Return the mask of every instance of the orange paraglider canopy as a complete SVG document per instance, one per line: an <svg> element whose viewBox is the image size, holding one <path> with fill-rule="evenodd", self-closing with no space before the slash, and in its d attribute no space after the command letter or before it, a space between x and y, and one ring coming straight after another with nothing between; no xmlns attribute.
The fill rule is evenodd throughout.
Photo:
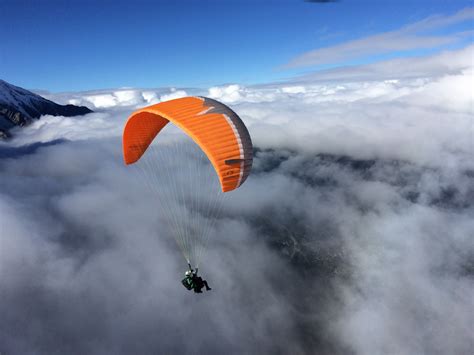
<svg viewBox="0 0 474 355"><path fill-rule="evenodd" d="M125 126L123 137L123 151L125 164L133 164L140 159L159 132L171 121L193 139L206 154L218 175L223 192L231 191L239 187L247 178L251 170L253 158L251 139L247 129L242 121L230 108L215 100L203 97L185 97L149 106L136 111L130 116Z"/></svg>

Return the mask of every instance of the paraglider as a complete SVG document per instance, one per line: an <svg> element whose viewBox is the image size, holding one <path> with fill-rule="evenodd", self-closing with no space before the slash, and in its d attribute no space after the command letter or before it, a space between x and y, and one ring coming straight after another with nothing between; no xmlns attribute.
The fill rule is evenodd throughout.
<svg viewBox="0 0 474 355"><path fill-rule="evenodd" d="M230 108L215 100L202 97L185 97L149 106L134 112L129 118L126 124L123 135L123 149L125 164L132 164L138 161L145 152L153 140L157 136L167 123L171 122L180 128L193 139L206 154L213 166L219 178L223 192L227 192L237 188L243 184L249 175L253 162L252 143L248 131L242 121Z"/></svg>
<svg viewBox="0 0 474 355"><path fill-rule="evenodd" d="M205 281L197 275L199 263L216 220L220 213L224 196L242 185L250 174L253 160L253 147L247 128L235 112L225 105L213 99L202 97L185 97L152 105L133 112L126 122L123 134L123 157L126 165L136 165L147 186L156 193L156 205L161 208L161 217L166 215L171 226L170 229L190 268L190 274L185 278L195 291L205 287L210 289ZM163 138L155 139L170 122L192 140L191 145L176 139L170 143ZM216 186L216 179L208 175L209 170L214 171L217 176L220 189ZM191 268L191 264L196 266L196 272Z"/></svg>
<svg viewBox="0 0 474 355"><path fill-rule="evenodd" d="M188 265L190 269L185 272L185 277L182 281L182 285L189 290L194 290L195 293L202 293L202 288L205 287L207 291L213 290L209 287L209 286L206 280L203 280L200 276L196 275L198 274L198 268L195 270L192 269L191 265Z"/></svg>

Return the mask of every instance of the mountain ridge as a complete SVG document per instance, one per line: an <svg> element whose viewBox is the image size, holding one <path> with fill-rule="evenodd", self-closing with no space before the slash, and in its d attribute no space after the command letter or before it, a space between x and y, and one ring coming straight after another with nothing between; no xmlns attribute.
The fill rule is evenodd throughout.
<svg viewBox="0 0 474 355"><path fill-rule="evenodd" d="M65 105L61 105L54 102L32 92L4 81L0 78L0 138L5 138L9 137L8 131L15 126L25 126L44 115L63 116L67 117L83 115L94 112L85 106Z"/></svg>

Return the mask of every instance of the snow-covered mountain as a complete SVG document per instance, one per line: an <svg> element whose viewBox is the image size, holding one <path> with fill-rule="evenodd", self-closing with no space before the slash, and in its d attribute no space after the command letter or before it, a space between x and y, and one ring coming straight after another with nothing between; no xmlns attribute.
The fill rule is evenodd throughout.
<svg viewBox="0 0 474 355"><path fill-rule="evenodd" d="M84 106L64 105L60 105L22 88L10 84L0 79L0 138L5 138L9 129L15 126L22 126L26 125L34 119L38 119L41 115L70 116L83 115L92 112L90 109Z"/></svg>

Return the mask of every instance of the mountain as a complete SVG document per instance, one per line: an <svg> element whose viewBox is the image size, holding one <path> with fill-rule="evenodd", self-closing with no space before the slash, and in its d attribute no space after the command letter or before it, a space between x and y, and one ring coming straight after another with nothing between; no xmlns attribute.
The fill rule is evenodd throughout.
<svg viewBox="0 0 474 355"><path fill-rule="evenodd" d="M4 138L8 137L8 130L15 126L24 126L30 123L32 120L37 119L42 115L65 116L73 116L82 115L93 112L88 108L84 106L64 105L60 105L22 88L10 84L0 79L0 138Z"/></svg>

